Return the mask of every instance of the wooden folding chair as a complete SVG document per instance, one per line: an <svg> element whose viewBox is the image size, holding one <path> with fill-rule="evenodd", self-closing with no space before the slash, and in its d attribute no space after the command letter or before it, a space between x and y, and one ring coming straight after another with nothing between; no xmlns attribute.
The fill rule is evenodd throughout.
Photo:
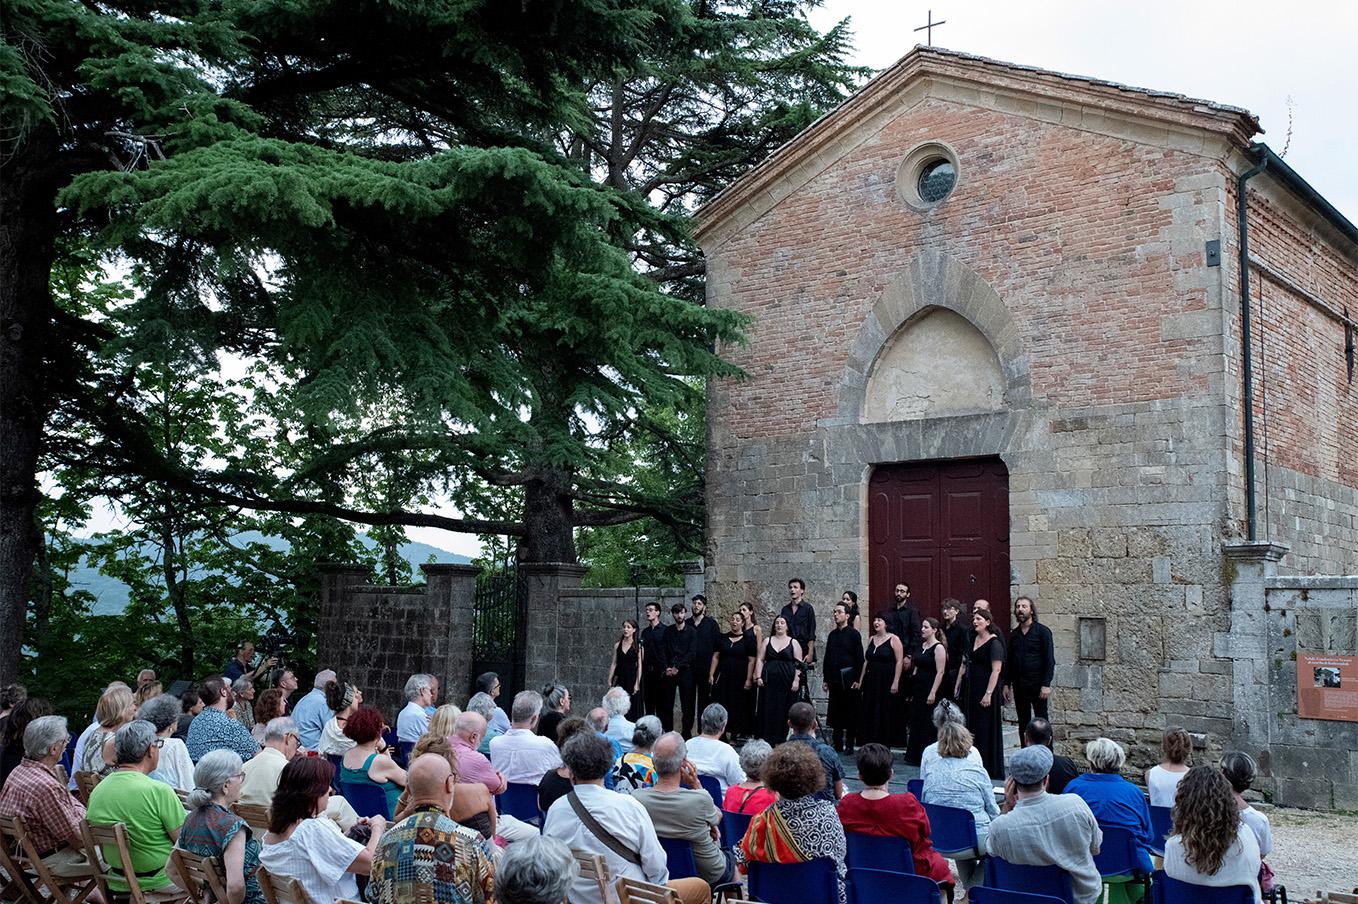
<svg viewBox="0 0 1358 904"><path fill-rule="evenodd" d="M611 879L607 864L599 855L572 848L572 853L577 863L581 876L596 883L600 893L600 901L606 904L610 899L608 892Z"/></svg>
<svg viewBox="0 0 1358 904"><path fill-rule="evenodd" d="M21 900L35 904L42 904L44 898L32 884L32 878L21 864L18 849L7 843L0 843L0 900L8 902Z"/></svg>
<svg viewBox="0 0 1358 904"><path fill-rule="evenodd" d="M101 851L110 870L115 869L120 873L119 878L128 885L128 892L113 891L109 884L109 872L101 869L95 871L95 880L101 894L107 904L119 904L124 901L133 904L182 904L187 901L188 895L184 890L172 885L166 889L145 891L141 887L133 865L126 834L126 827L122 822L109 825L92 824L82 819L81 827L88 858L94 863L99 863Z"/></svg>
<svg viewBox="0 0 1358 904"><path fill-rule="evenodd" d="M237 802L232 808L233 812L244 820L255 832L258 837L268 831L270 819L270 808L262 805Z"/></svg>
<svg viewBox="0 0 1358 904"><path fill-rule="evenodd" d="M677 893L666 885L659 885L624 877L617 880L616 887L621 904L679 904L680 900Z"/></svg>
<svg viewBox="0 0 1358 904"><path fill-rule="evenodd" d="M75 771L75 779L77 790L77 794L83 805L88 806L90 794L96 785L100 782L102 777L97 772L83 771Z"/></svg>
<svg viewBox="0 0 1358 904"><path fill-rule="evenodd" d="M225 876L220 861L214 857L204 857L175 847L171 854L171 858L184 890L193 904L224 904L229 900Z"/></svg>
<svg viewBox="0 0 1358 904"><path fill-rule="evenodd" d="M293 878L270 874L265 868L261 867L256 871L256 877L260 885L267 904L314 904L300 882Z"/></svg>
<svg viewBox="0 0 1358 904"><path fill-rule="evenodd" d="M17 816L0 818L0 863L22 888L36 878L36 891L39 900L49 900L55 904L82 904L96 888L93 872L99 868L98 860L94 862L89 876L58 876L39 856L23 817Z"/></svg>

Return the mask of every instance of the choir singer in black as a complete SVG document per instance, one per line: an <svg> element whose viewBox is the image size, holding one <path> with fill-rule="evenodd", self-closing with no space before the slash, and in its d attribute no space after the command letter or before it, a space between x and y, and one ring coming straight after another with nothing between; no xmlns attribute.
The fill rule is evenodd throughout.
<svg viewBox="0 0 1358 904"><path fill-rule="evenodd" d="M836 751L853 755L856 741L859 704L859 692L855 688L865 659L860 632L852 625L852 616L846 603L841 601L833 609L834 627L827 636L823 661L825 685L829 695L828 720L833 730L833 746Z"/></svg>
<svg viewBox="0 0 1358 904"><path fill-rule="evenodd" d="M1020 596L1015 600L1014 609L1017 626L1011 632L1006 658L1005 673L1005 699L1015 704L1020 735L1034 716L1049 719L1048 705L1054 673L1054 651L1051 630L1038 622L1035 605L1030 597Z"/></svg>

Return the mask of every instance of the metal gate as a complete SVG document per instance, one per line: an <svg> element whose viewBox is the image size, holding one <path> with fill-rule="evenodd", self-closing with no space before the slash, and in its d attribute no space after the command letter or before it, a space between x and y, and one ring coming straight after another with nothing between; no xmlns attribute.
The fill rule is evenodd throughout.
<svg viewBox="0 0 1358 904"><path fill-rule="evenodd" d="M478 576L475 590L472 647L472 673L467 681L471 686L478 675L492 670L499 675L502 688L501 701L512 700L514 694L522 689L525 674L524 623L526 588L517 569L506 568L483 572Z"/></svg>

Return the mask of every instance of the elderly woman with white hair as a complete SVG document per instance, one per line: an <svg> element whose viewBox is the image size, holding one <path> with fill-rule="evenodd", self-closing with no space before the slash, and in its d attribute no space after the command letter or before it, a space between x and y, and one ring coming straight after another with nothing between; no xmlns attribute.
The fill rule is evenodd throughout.
<svg viewBox="0 0 1358 904"><path fill-rule="evenodd" d="M231 687L235 701L230 714L247 729L253 731L255 726L254 707L254 701L256 689L253 678L243 675L233 681Z"/></svg>
<svg viewBox="0 0 1358 904"><path fill-rule="evenodd" d="M728 786L723 801L723 810L750 815L761 812L776 801L776 794L764 784L763 775L765 763L773 748L763 739L751 739L744 744L739 755L739 764L745 776L744 781Z"/></svg>
<svg viewBox="0 0 1358 904"><path fill-rule="evenodd" d="M176 846L185 851L205 857L215 857L222 863L229 901L217 904L264 904L264 896L255 874L259 865L260 843L247 823L229 809L240 797L243 774L241 757L233 751L218 748L201 757L194 771L194 788L186 802L189 812L180 828Z"/></svg>
<svg viewBox="0 0 1358 904"><path fill-rule="evenodd" d="M630 694L621 686L615 686L608 689L602 699L601 705L608 715L607 727L604 733L609 738L618 742L624 754L632 748L631 738L636 724L628 719L627 715L632 706Z"/></svg>
<svg viewBox="0 0 1358 904"><path fill-rule="evenodd" d="M563 904L566 900L571 884L578 875L579 867L569 847L559 839L534 836L526 840L510 845L499 858L495 879L497 904Z"/></svg>
<svg viewBox="0 0 1358 904"><path fill-rule="evenodd" d="M151 778L168 784L180 791L189 792L194 788L194 766L183 740L173 737L182 711L182 701L172 694L162 694L143 703L137 713L137 718L151 723L162 743L158 766L151 774Z"/></svg>
<svg viewBox="0 0 1358 904"><path fill-rule="evenodd" d="M1087 803L1100 826L1126 829L1132 833L1139 845L1139 859L1142 870L1148 874L1152 871L1150 851L1155 842L1155 834L1152 830L1148 803L1140 788L1119 774L1126 761L1125 751L1116 743L1104 736L1090 741L1085 748L1085 757L1090 762L1091 772L1076 777L1066 785L1065 793L1077 795Z"/></svg>
<svg viewBox="0 0 1358 904"><path fill-rule="evenodd" d="M653 786L656 780L652 752L654 745L663 732L659 717L647 714L636 721L632 739L632 749L616 760L612 772L615 791L628 795L640 788Z"/></svg>

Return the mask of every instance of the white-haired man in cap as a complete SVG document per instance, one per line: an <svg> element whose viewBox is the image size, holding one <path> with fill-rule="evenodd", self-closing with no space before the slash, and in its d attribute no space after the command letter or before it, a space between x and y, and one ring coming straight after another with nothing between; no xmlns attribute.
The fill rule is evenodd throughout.
<svg viewBox="0 0 1358 904"><path fill-rule="evenodd" d="M1102 894L1102 880L1093 859L1100 849L1102 833L1088 805L1074 794L1047 794L1048 777L1053 763L1053 753L1046 746L1030 745L1011 756L1004 812L990 823L987 841L988 853L1015 864L1039 866L1055 865L1070 873L1076 904L1095 904Z"/></svg>

